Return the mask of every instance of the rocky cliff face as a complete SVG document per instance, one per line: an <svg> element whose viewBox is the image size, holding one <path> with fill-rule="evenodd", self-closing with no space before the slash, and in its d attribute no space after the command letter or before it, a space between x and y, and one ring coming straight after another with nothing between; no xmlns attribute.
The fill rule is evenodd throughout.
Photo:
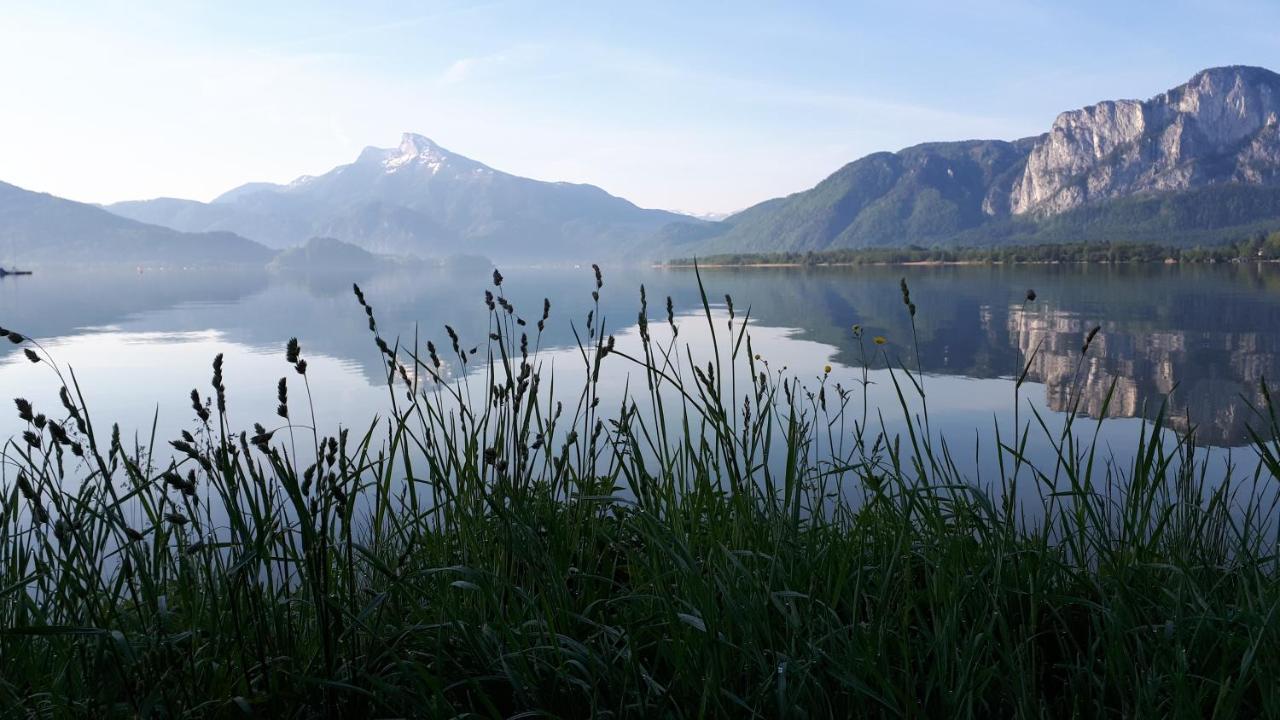
<svg viewBox="0 0 1280 720"><path fill-rule="evenodd" d="M1178 191L1224 182L1271 184L1280 181L1280 133L1276 119L1280 113L1280 76L1262 68L1236 66L1203 70L1185 84L1146 101L1125 100L1105 102L1059 115L1049 132L1034 143L1022 175L1012 188L1008 210L1013 214L1052 215L1091 202L1150 192Z"/></svg>

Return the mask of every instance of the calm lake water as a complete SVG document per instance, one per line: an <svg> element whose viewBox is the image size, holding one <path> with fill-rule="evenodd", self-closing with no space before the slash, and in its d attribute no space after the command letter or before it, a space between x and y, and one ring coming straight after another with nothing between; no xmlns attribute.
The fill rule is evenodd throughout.
<svg viewBox="0 0 1280 720"><path fill-rule="evenodd" d="M856 386L864 348L881 369L886 359L916 367L909 320L897 283L905 275L918 308L916 324L933 428L955 447L994 444L994 427L1012 431L1013 382L1023 358L1035 351L1022 392L1024 421L1036 410L1057 427L1073 393L1081 393L1084 413L1109 416L1100 438L1119 461L1131 454L1145 420L1163 408L1177 430L1194 427L1198 441L1240 464L1253 464L1246 427L1257 419L1249 405L1261 406L1260 380L1280 376L1280 272L1273 266L1227 266L1065 266L772 269L706 269L702 276L718 322L727 320L724 295L732 296L739 319L749 310L754 350L778 369L816 381L826 363L833 366L831 381ZM34 338L77 378L100 433L119 422L124 437L146 441L154 425L162 442L195 425L188 395L193 387L207 395L212 357L223 352L232 423L241 427L274 420L276 380L292 373L284 361L284 343L293 335L302 343L322 430L332 432L339 425L363 427L390 408L383 364L350 287L357 280L376 311L382 335L448 347L444 324L457 328L465 347L484 344L488 330L483 291L491 285L488 271L403 270L366 277L325 276L285 277L257 271L50 271L0 279L0 325ZM692 270L606 268L600 308L623 351L636 345L640 284L646 285L653 323L666 325L665 298L671 296L683 340L690 341L695 359L709 348L698 286ZM532 326L548 297L553 311L541 344L546 362L568 366L579 362L571 322L582 329L594 286L592 270L504 268L506 294ZM58 414L58 381L47 365L30 363L18 347L0 346L0 439L24 430L7 399L26 396L44 413ZM892 425L901 414L884 370L874 370L871 399ZM608 386L619 395L628 376L625 363L612 366ZM1095 324L1102 328L1082 363L1080 349L1086 334ZM995 468L970 450L975 480ZM1034 441L1030 453L1048 453L1045 442ZM1028 287L1037 291L1035 302L1023 301ZM888 339L881 348L869 342L876 335ZM863 345L851 329L864 327Z"/></svg>

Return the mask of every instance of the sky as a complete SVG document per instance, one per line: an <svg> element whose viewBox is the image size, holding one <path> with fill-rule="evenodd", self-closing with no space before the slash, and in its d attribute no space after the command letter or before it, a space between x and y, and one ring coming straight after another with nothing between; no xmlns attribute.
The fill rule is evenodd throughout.
<svg viewBox="0 0 1280 720"><path fill-rule="evenodd" d="M593 183L642 206L719 214L810 187L841 166L866 154L936 140L1021 137L1046 132L1057 113L1108 98L1146 98L1181 83L1203 67L1242 63L1280 69L1280 2L1205 0L1030 2L903 0L892 2L571 2L236 2L61 2L0 0L0 181L85 202L101 203L164 196L206 200L247 181L283 182L352 162L364 146L394 147L404 131L426 135L445 148L508 172L539 179Z"/></svg>

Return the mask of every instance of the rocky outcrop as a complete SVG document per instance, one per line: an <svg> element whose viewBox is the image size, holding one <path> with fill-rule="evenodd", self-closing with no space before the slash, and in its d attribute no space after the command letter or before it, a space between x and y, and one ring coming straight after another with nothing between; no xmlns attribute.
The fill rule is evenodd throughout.
<svg viewBox="0 0 1280 720"><path fill-rule="evenodd" d="M1021 178L1015 183L1008 203L1011 214L1053 215L1091 202L1147 193L1186 190L1217 183L1274 184L1280 177L1280 134L1276 123L1280 110L1280 76L1262 68L1235 66L1202 70L1187 83L1144 102L1133 100L1110 101L1060 114L1049 133L1039 138L1031 149Z"/></svg>

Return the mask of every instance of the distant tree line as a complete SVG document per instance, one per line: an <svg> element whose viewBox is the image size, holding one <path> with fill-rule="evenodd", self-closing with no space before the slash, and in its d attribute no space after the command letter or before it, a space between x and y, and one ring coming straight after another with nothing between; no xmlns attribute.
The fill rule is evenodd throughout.
<svg viewBox="0 0 1280 720"><path fill-rule="evenodd" d="M898 264L921 262L957 263L1140 263L1178 262L1197 263L1280 260L1280 229L1268 233L1258 232L1236 242L1206 246L1184 247L1138 242L1089 242L973 247L924 247L918 246L848 249L800 252L715 254L696 258L701 265L853 265ZM668 262L674 265L691 265L695 258L678 258Z"/></svg>

